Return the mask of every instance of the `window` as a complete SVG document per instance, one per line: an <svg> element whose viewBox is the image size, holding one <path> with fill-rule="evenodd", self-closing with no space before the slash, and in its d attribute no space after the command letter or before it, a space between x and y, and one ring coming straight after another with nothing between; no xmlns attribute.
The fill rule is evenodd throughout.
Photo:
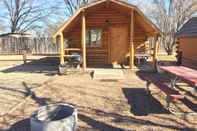
<svg viewBox="0 0 197 131"><path fill-rule="evenodd" d="M88 31L87 29L86 36L86 43L88 47L101 47L101 36L102 32L101 29L89 29Z"/></svg>

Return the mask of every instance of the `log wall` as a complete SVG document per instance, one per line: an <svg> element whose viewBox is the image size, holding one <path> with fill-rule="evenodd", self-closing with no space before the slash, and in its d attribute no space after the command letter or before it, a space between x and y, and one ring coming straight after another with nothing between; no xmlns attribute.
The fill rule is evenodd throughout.
<svg viewBox="0 0 197 131"><path fill-rule="evenodd" d="M192 38L180 38L179 41L178 51L181 52L182 52L182 65L197 69L197 50L196 52L197 46L197 36L196 38L192 37L194 38L190 37Z"/></svg>
<svg viewBox="0 0 197 131"><path fill-rule="evenodd" d="M93 29L95 28L102 29L102 45L101 47L93 48L87 47L87 63L88 65L93 64L111 64L112 62L111 58L117 58L118 63L122 63L126 61L127 60L126 56L128 56L129 50L129 49L124 48L129 46L129 37L130 15L122 13L122 12L115 10L111 8L107 8L103 4L103 7L98 7L94 9L90 9L85 11L86 15L86 28L89 29ZM73 48L81 48L81 20L79 19L75 21L75 22L68 32L64 32L65 36L68 41L68 47ZM146 34L143 28L140 24L140 20L136 18L136 13L134 16L135 20L134 27L134 43L135 49L137 53L145 52L145 46ZM111 36L112 32L111 33L113 27L120 27L120 31L116 30L115 30L120 36L123 35L128 35L125 37L127 40L120 39L120 43L122 43L122 47L120 44L117 44L118 47L114 46L112 46L112 44L116 44L113 39L113 36ZM119 52L122 52L120 57L115 56L111 56L114 55L109 51L111 51L110 47L117 48L117 50L118 48L116 56ZM122 31L121 28L122 27L124 28L126 25L126 32L119 33Z"/></svg>

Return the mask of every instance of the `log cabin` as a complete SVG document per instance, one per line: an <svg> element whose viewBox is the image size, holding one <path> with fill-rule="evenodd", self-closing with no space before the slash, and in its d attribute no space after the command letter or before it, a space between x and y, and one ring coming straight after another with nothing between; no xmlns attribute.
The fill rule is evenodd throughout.
<svg viewBox="0 0 197 131"><path fill-rule="evenodd" d="M137 7L126 2L118 0L101 0L92 2L84 6L77 10L75 14L71 17L54 33L53 38L60 41L60 64L64 64L65 56L69 56L69 52L73 51L80 52L83 60L82 66L85 71L86 67L92 65L100 65L121 64L125 64L129 65L132 70L134 67L134 61L136 53L144 52L146 47L145 43L149 37L154 38L154 53L152 54L153 58L153 63L155 63L157 57L158 39L160 34L160 30L140 11ZM65 40L67 44L65 46Z"/></svg>
<svg viewBox="0 0 197 131"><path fill-rule="evenodd" d="M194 17L189 20L189 21L184 24L182 28L178 31L176 35L177 41L177 55L178 63L185 66L192 68L197 69L197 36L197 17Z"/></svg>

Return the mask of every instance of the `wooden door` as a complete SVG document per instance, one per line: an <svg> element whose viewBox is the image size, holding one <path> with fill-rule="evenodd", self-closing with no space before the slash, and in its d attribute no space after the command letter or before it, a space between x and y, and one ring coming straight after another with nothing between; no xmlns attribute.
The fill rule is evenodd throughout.
<svg viewBox="0 0 197 131"><path fill-rule="evenodd" d="M109 42L110 47L109 56L111 64L121 64L126 61L126 58L128 54L128 44L129 40L128 39L128 29L127 25L119 25L117 26L111 26L110 29L110 44Z"/></svg>
<svg viewBox="0 0 197 131"><path fill-rule="evenodd" d="M108 38L107 40L108 33L106 29L102 29L101 39L100 43L98 47L93 47L89 46L91 45L87 46L87 61L88 65L99 66L107 65L108 63L108 47L107 42Z"/></svg>

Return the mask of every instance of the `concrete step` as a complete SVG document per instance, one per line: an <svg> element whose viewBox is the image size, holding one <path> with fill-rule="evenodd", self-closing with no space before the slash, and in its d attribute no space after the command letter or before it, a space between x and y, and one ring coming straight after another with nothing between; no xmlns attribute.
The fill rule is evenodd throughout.
<svg viewBox="0 0 197 131"><path fill-rule="evenodd" d="M122 70L120 69L95 69L93 75L93 79L100 80L119 80L124 79L124 75Z"/></svg>

